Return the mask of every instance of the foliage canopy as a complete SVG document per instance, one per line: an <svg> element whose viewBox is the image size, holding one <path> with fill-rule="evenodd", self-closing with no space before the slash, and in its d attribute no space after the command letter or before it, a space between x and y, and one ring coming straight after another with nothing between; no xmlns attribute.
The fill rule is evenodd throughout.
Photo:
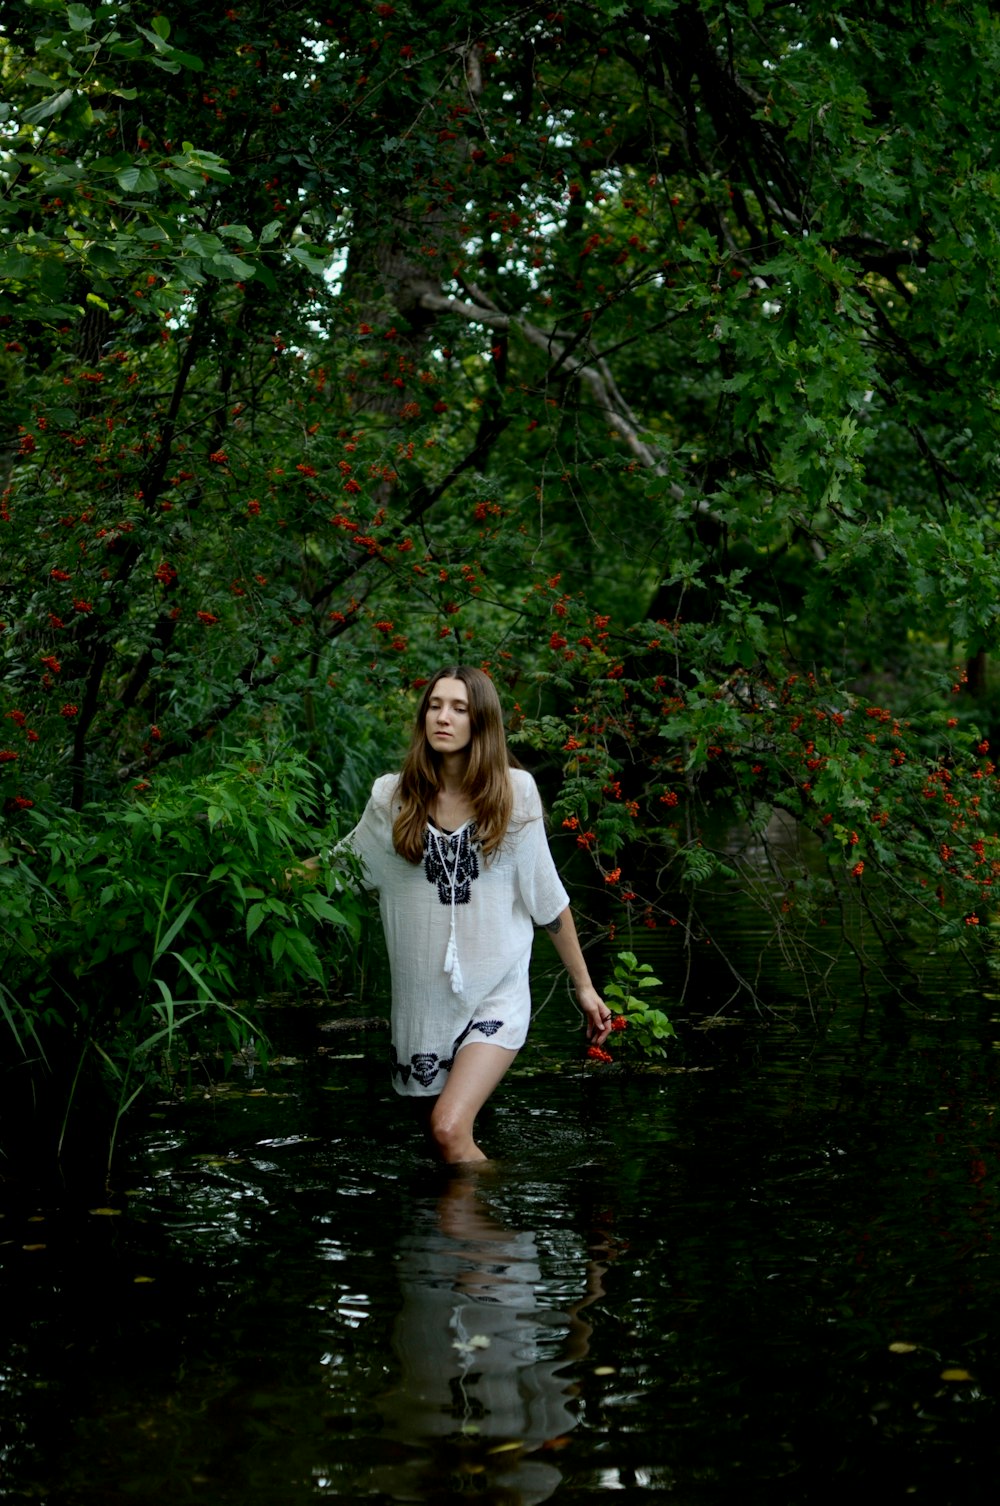
<svg viewBox="0 0 1000 1506"><path fill-rule="evenodd" d="M570 0L566 5L238 3L229 8L9 0L0 47L0 366L5 386L0 487L0 644L6 877L50 879L39 834L71 810L155 807L253 741L265 767L302 754L320 764L349 810L393 754L420 680L444 657L473 659L507 685L516 736L548 764L562 824L594 859L599 889L653 925L721 863L698 827L696 800L705 795L764 831L777 808L817 835L833 891L866 904L872 867L890 875L881 920L968 940L998 870L985 705L951 695L970 667L976 693L997 634L997 304L1000 23L985 3L873 3L861 11L759 0ZM643 842L655 847L662 884L640 878ZM21 947L29 975L46 949L38 934Z"/></svg>

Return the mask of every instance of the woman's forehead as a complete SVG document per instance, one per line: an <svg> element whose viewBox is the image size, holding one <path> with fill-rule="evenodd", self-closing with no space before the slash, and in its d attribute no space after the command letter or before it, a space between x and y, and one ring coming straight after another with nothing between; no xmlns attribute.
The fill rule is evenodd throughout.
<svg viewBox="0 0 1000 1506"><path fill-rule="evenodd" d="M454 678L444 677L436 682L430 694L430 700L437 698L452 701L460 700L467 703L469 698L468 690L463 681Z"/></svg>

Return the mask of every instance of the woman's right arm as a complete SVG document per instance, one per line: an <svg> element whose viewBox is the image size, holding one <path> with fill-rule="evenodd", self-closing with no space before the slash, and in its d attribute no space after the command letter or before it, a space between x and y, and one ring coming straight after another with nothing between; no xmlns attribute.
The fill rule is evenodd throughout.
<svg viewBox="0 0 1000 1506"><path fill-rule="evenodd" d="M308 858L288 871L288 875L313 882L323 866L328 865L342 855L353 854L357 860L360 888L378 890L385 860L392 851L391 794L395 777L390 775L376 780L362 816L354 828L324 853ZM344 872L344 880L350 883L353 875Z"/></svg>

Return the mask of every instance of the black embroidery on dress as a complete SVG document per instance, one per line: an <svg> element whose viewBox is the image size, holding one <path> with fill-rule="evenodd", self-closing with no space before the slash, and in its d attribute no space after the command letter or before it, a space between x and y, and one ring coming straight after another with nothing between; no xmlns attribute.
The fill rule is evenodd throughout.
<svg viewBox="0 0 1000 1506"><path fill-rule="evenodd" d="M454 904L469 904L472 882L479 877L480 869L474 822L453 833L447 834L440 830L428 829L425 835L424 866L427 881L437 885L441 905L452 904L452 888L454 884Z"/></svg>
<svg viewBox="0 0 1000 1506"><path fill-rule="evenodd" d="M416 1053L411 1056L412 1070L413 1075L422 1086L429 1087L442 1066L436 1053Z"/></svg>
<svg viewBox="0 0 1000 1506"><path fill-rule="evenodd" d="M411 1066L400 1062L394 1045L390 1045L391 1071L391 1075L400 1077L405 1086L411 1074L412 1070Z"/></svg>
<svg viewBox="0 0 1000 1506"><path fill-rule="evenodd" d="M475 1027L471 1021L453 1041L450 1058L440 1060L440 1066L442 1070L449 1071L453 1065L456 1056L460 1047L470 1032Z"/></svg>
<svg viewBox="0 0 1000 1506"><path fill-rule="evenodd" d="M434 1052L419 1052L411 1055L409 1065L399 1062L395 1046L390 1047L392 1075L399 1076L405 1085L411 1076L425 1088L431 1087L439 1072L448 1072L452 1068L459 1049L470 1033L475 1030L488 1037L493 1035L503 1027L503 1020L488 1020L479 1022L470 1021L453 1042L449 1059L441 1058Z"/></svg>

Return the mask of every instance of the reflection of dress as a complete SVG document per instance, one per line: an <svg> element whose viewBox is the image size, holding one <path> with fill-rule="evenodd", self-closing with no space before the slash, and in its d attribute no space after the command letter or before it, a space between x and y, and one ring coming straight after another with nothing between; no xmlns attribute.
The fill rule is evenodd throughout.
<svg viewBox="0 0 1000 1506"><path fill-rule="evenodd" d="M409 1235L399 1242L399 1268L404 1297L396 1328L396 1346L404 1367L405 1415L402 1432L408 1437L452 1436L469 1424L492 1439L516 1439L534 1445L569 1431L576 1424L557 1371L567 1363L561 1349L569 1321L540 1310L535 1290L541 1280L535 1238L531 1232L506 1232L502 1244L467 1250L433 1230Z"/></svg>
<svg viewBox="0 0 1000 1506"><path fill-rule="evenodd" d="M499 850L485 860L476 840L474 823L467 823L451 834L428 826L423 864L412 865L393 850L392 825L398 807L396 774L377 779L362 819L344 841L360 858L365 886L378 891L392 975L392 1054L394 1087L401 1093L417 1096L438 1095L459 1048L483 1039L514 1051L524 1043L530 1015L528 972L534 925L550 923L569 904L546 841L540 798L533 780L525 771L511 769L515 805L508 832Z"/></svg>
<svg viewBox="0 0 1000 1506"><path fill-rule="evenodd" d="M564 1437L577 1423L567 1392L565 1346L571 1315L546 1309L535 1234L505 1229L481 1205L458 1212L465 1225L449 1233L440 1227L442 1206L418 1210L411 1231L399 1241L397 1268L404 1297L393 1337L401 1369L400 1381L381 1406L386 1437L419 1448L418 1456L378 1471L378 1483L402 1500L438 1499L428 1482L441 1484L442 1474L461 1480L470 1463L524 1506L548 1499L562 1479L553 1463L531 1455L544 1442ZM483 1490L484 1475L469 1476ZM499 1444L519 1444L522 1448L502 1449Z"/></svg>

